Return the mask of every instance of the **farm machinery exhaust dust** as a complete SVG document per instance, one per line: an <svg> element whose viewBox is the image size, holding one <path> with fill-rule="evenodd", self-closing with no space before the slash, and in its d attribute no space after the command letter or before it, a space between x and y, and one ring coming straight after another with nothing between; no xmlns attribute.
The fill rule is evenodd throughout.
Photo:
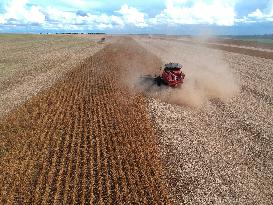
<svg viewBox="0 0 273 205"><path fill-rule="evenodd" d="M155 84L159 86L164 85L175 88L183 84L184 78L185 78L185 74L181 70L183 66L181 64L177 63L167 63L169 64L165 64L162 74L158 76L152 77L151 75L147 75L142 78L144 78L148 80L153 80Z"/></svg>

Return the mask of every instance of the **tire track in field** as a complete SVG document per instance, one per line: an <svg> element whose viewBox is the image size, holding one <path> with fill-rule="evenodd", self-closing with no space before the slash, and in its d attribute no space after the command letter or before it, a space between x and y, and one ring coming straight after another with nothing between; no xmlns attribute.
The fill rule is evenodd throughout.
<svg viewBox="0 0 273 205"><path fill-rule="evenodd" d="M170 204L167 187L163 178L163 169L157 154L155 135L152 124L149 119L143 96L130 94L126 87L120 83L120 75L124 69L121 64L124 58L136 60L142 59L146 55L141 63L151 66L149 59L156 61L155 56L143 54L143 50L133 41L128 38L111 45L88 59L50 89L41 93L26 103L23 107L16 110L0 122L0 129L3 139L0 143L0 148L9 145L7 152L1 157L0 168L5 174L0 178L9 180L0 182L1 187L6 187L1 193L0 198L3 203L53 204ZM14 132L12 127L20 127L20 132ZM20 164L21 157L27 157ZM32 122L31 130L27 122Z"/></svg>

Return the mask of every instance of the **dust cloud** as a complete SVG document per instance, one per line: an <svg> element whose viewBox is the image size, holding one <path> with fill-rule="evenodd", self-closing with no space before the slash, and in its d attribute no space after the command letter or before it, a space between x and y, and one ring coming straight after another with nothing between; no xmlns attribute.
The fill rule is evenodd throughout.
<svg viewBox="0 0 273 205"><path fill-rule="evenodd" d="M161 99L163 101L174 104L195 107L200 107L212 99L217 99L224 102L227 101L239 92L239 86L238 81L234 76L228 64L224 61L223 56L220 50L215 50L206 48L196 45L191 45L183 43L183 39L178 38L176 39L147 39L139 37L135 39L145 48L153 53L165 63L172 62L177 62L183 65L183 71L186 75L184 83L181 87L175 88L170 88L166 86L161 86L159 87L153 82L152 78L144 77L143 79L143 70L134 69L134 76L138 76L138 78L133 80L131 75L130 80L132 86L136 91L141 92L148 96ZM155 73L145 73L148 74L161 74L154 69ZM136 75L136 72L140 72L141 74Z"/></svg>

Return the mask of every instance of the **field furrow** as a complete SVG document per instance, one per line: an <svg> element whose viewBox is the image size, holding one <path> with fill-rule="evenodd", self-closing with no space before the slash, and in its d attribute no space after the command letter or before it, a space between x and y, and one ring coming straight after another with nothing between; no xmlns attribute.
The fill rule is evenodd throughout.
<svg viewBox="0 0 273 205"><path fill-rule="evenodd" d="M0 148L6 148L6 152L1 155L0 168L2 172L0 184L2 188L0 197L3 204L23 203L34 204L140 204L166 204L170 203L161 165L157 152L154 130L146 109L146 102L142 96L130 93L125 85L119 82L124 68L119 62L123 55L133 59L132 54L136 48L138 58L142 58L138 45L130 39L128 45L120 41L110 45L93 56L88 58L75 69L49 89L42 92L2 119L0 123L0 130L3 137Z"/></svg>

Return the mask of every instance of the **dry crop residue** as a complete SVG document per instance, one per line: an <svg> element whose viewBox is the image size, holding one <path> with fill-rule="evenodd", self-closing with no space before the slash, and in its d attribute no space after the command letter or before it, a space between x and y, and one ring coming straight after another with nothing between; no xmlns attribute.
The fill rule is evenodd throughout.
<svg viewBox="0 0 273 205"><path fill-rule="evenodd" d="M0 103L0 117L2 117L10 111L24 102L31 97L35 95L39 92L48 88L68 72L74 68L86 58L94 54L103 48L104 44L97 43L101 36L91 35L34 35L26 34L22 35L10 34L6 35L1 33L0 38Z"/></svg>
<svg viewBox="0 0 273 205"><path fill-rule="evenodd" d="M142 96L129 94L123 86L118 83L119 76L121 69L118 63L120 57L130 59L135 48L126 46L122 43L117 43L109 46L88 59L77 69L69 73L67 77L57 83L51 88L41 93L16 110L0 122L0 133L1 137L0 148L0 203L39 204L73 204L84 203L99 204L103 203L120 204L129 204L133 203L142 204L154 203L161 204L169 204L167 191L162 177L163 171L158 157L154 132L146 110L145 101Z"/></svg>
<svg viewBox="0 0 273 205"><path fill-rule="evenodd" d="M149 107L157 128L161 154L164 160L171 189L171 193L176 204L256 204L271 205L273 200L273 129L273 106L272 102L273 96L273 60L250 56L234 52L229 52L207 48L203 48L194 44L190 44L166 39L150 39L144 37L138 41L148 50L156 54L165 61L172 60L183 64L187 79L192 80L196 75L190 75L195 65L200 65L198 74L203 72L205 65L213 65L217 59L210 58L213 55L220 58L239 81L240 89L239 93L227 101L222 101L218 99L208 98L208 102L200 109L191 109L184 106L176 106L154 99L150 99ZM221 75L222 82L219 86L229 84L225 76ZM188 96L181 95L182 100ZM215 76L215 72L211 72L211 76ZM181 87L186 85L186 81Z"/></svg>

